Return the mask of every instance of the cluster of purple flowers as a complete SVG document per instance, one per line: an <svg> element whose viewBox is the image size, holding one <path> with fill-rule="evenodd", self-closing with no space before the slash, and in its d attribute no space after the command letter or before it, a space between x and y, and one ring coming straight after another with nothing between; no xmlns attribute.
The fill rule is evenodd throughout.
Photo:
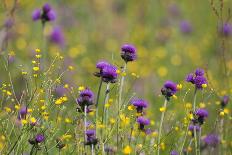
<svg viewBox="0 0 232 155"><path fill-rule="evenodd" d="M171 98L177 91L177 84L171 81L166 81L164 85L161 90L162 95L164 95L167 100L170 100L170 96Z"/></svg>
<svg viewBox="0 0 232 155"><path fill-rule="evenodd" d="M81 108L82 112L84 111L86 105L87 109L88 112L88 106L93 105L94 103L94 93L88 88L85 89L80 92L78 99L77 97L77 102Z"/></svg>
<svg viewBox="0 0 232 155"><path fill-rule="evenodd" d="M203 84L207 84L207 81L205 77L204 76L204 70L202 69L196 69L195 74L191 73L187 75L186 80L186 81L191 83L194 84L195 84L196 89L201 89L203 88Z"/></svg>
<svg viewBox="0 0 232 155"><path fill-rule="evenodd" d="M86 140L85 145L96 145L98 141L96 137L96 135L95 130L87 130L85 134L86 134L87 138L87 142Z"/></svg>
<svg viewBox="0 0 232 155"><path fill-rule="evenodd" d="M43 24L44 24L49 21L54 21L56 19L56 15L54 11L49 4L47 4L47 3L43 5L42 9L35 9L32 14L32 18L34 21L41 20Z"/></svg>
<svg viewBox="0 0 232 155"><path fill-rule="evenodd" d="M100 61L96 64L96 68L100 69L99 70L99 72L96 72L94 75L98 77L101 77L104 82L109 83L109 82L111 83L115 83L117 80L118 75L117 71L117 67L111 64L106 61Z"/></svg>
<svg viewBox="0 0 232 155"><path fill-rule="evenodd" d="M133 61L137 58L136 49L133 45L129 44L126 44L122 46L121 49L121 56L122 58L126 63L130 61Z"/></svg>

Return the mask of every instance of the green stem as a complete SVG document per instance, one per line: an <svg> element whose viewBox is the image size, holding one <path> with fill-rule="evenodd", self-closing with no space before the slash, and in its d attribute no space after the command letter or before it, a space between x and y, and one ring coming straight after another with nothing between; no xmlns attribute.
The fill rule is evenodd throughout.
<svg viewBox="0 0 232 155"><path fill-rule="evenodd" d="M165 110L165 111L164 111L162 112L160 124L159 129L158 142L158 155L160 154L160 146L159 148L161 137L162 131L162 127L164 119L164 117L167 105L167 101L168 103L167 99L165 99L164 104L164 106L163 106Z"/></svg>

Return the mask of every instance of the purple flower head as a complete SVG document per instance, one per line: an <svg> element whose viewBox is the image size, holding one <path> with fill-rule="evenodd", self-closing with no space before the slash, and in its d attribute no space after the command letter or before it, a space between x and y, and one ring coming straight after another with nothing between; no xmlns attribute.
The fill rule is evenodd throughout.
<svg viewBox="0 0 232 155"><path fill-rule="evenodd" d="M194 81L196 88L200 89L204 88L202 86L203 84L207 84L207 81L205 77L203 76L196 76L194 80Z"/></svg>
<svg viewBox="0 0 232 155"><path fill-rule="evenodd" d="M48 12L52 9L51 8L50 4L46 3L47 4L44 4L42 8L44 12Z"/></svg>
<svg viewBox="0 0 232 155"><path fill-rule="evenodd" d="M98 141L95 134L96 133L95 130L87 130L86 132L87 140L85 144L86 145L96 145Z"/></svg>
<svg viewBox="0 0 232 155"><path fill-rule="evenodd" d="M121 54L122 60L123 58L125 62L133 61L137 58L136 49L133 45L129 44L124 44L121 48Z"/></svg>
<svg viewBox="0 0 232 155"><path fill-rule="evenodd" d="M62 48L64 45L64 36L61 28L59 27L55 27L51 33L50 36L50 41L61 46Z"/></svg>
<svg viewBox="0 0 232 155"><path fill-rule="evenodd" d="M192 32L192 24L191 26L190 22L186 21L182 21L180 24L180 31L185 34L188 34Z"/></svg>
<svg viewBox="0 0 232 155"><path fill-rule="evenodd" d="M56 19L56 15L55 11L52 10L48 12L47 15L47 20L50 21L54 21Z"/></svg>
<svg viewBox="0 0 232 155"><path fill-rule="evenodd" d="M194 74L191 73L187 75L186 80L188 82L192 82L190 83L195 84L194 78Z"/></svg>
<svg viewBox="0 0 232 155"><path fill-rule="evenodd" d="M118 74L117 73L117 67L116 67L112 65L108 65L106 66L102 69L102 70L101 74L102 78L103 81L107 83L109 82L114 83L117 81Z"/></svg>
<svg viewBox="0 0 232 155"><path fill-rule="evenodd" d="M145 125L149 125L150 124L150 120L142 116L141 116L137 118L137 122L139 123L139 128L140 130L144 130Z"/></svg>
<svg viewBox="0 0 232 155"><path fill-rule="evenodd" d="M96 134L95 130L87 130L86 132L86 136L89 137L95 136L95 132Z"/></svg>
<svg viewBox="0 0 232 155"><path fill-rule="evenodd" d="M204 138L204 142L205 142L207 146L214 147L215 147L219 144L220 140L219 136L215 134L209 134Z"/></svg>
<svg viewBox="0 0 232 155"><path fill-rule="evenodd" d="M226 37L230 37L232 34L232 24L228 23L225 23L221 28L220 26L219 30L221 34L222 35Z"/></svg>
<svg viewBox="0 0 232 155"><path fill-rule="evenodd" d="M161 88L162 95L164 95L165 96L167 100L169 100L171 96L172 97L177 91L177 84L171 81L166 81L162 89Z"/></svg>
<svg viewBox="0 0 232 155"><path fill-rule="evenodd" d="M35 141L38 143L40 143L44 141L45 139L45 137L41 134L37 134L35 138Z"/></svg>
<svg viewBox="0 0 232 155"><path fill-rule="evenodd" d="M196 110L196 115L200 117L205 117L203 118L208 117L208 111L205 109L201 108Z"/></svg>
<svg viewBox="0 0 232 155"><path fill-rule="evenodd" d="M39 20L41 17L41 10L39 9L35 9L32 14L32 19L35 21Z"/></svg>
<svg viewBox="0 0 232 155"><path fill-rule="evenodd" d="M225 96L227 95L223 96L221 100L221 105L223 109L227 104L228 104L230 99L229 100L229 96Z"/></svg>
<svg viewBox="0 0 232 155"><path fill-rule="evenodd" d="M21 107L21 108L19 112L20 115L23 116L27 114L27 108L28 107L25 106Z"/></svg>
<svg viewBox="0 0 232 155"><path fill-rule="evenodd" d="M87 89L81 91L79 96L77 100L78 104L82 107L82 110L84 110L84 107L87 106L92 105L94 100L94 94L89 88L85 88Z"/></svg>
<svg viewBox="0 0 232 155"><path fill-rule="evenodd" d="M203 76L204 74L204 70L199 68L197 70L196 68L195 75L198 76Z"/></svg>
<svg viewBox="0 0 232 155"><path fill-rule="evenodd" d="M202 89L203 88L202 86L203 84L207 84L207 81L205 77L204 76L204 70L199 68L197 70L196 68L195 74L191 73L187 75L186 80L187 82L191 82L191 83L196 85L194 86L198 89Z"/></svg>
<svg viewBox="0 0 232 155"><path fill-rule="evenodd" d="M179 153L177 151L173 150L170 152L170 155L179 155Z"/></svg>
<svg viewBox="0 0 232 155"><path fill-rule="evenodd" d="M204 122L206 117L208 117L208 111L206 109L200 108L201 109L197 109L195 113L196 115L197 117L198 115L197 121L201 126Z"/></svg>
<svg viewBox="0 0 232 155"><path fill-rule="evenodd" d="M195 127L197 132L198 131L200 130L200 126L199 125L195 125L191 124L190 126L189 124L188 130L190 131L194 131L194 129Z"/></svg>
<svg viewBox="0 0 232 155"><path fill-rule="evenodd" d="M147 108L148 104L147 101L146 101L142 99L133 99L129 102L136 107L138 113L141 113L143 110L143 108Z"/></svg>
<svg viewBox="0 0 232 155"><path fill-rule="evenodd" d="M100 71L103 70L103 68L110 65L107 61L99 61L98 63L97 61L96 68L98 68Z"/></svg>
<svg viewBox="0 0 232 155"><path fill-rule="evenodd" d="M5 21L4 26L7 28L11 28L13 26L14 22L12 18L9 18Z"/></svg>

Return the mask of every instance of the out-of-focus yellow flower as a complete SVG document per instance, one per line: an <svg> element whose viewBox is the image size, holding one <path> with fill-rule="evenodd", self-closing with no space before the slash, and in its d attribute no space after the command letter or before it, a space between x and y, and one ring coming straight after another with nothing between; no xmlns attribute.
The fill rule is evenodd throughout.
<svg viewBox="0 0 232 155"><path fill-rule="evenodd" d="M185 106L187 109L191 109L192 108L192 104L190 103L186 103Z"/></svg>
<svg viewBox="0 0 232 155"><path fill-rule="evenodd" d="M67 118L65 118L65 123L71 123L72 122L71 119Z"/></svg>
<svg viewBox="0 0 232 155"><path fill-rule="evenodd" d="M9 113L12 111L11 108L7 107L4 107L5 111Z"/></svg>
<svg viewBox="0 0 232 155"><path fill-rule="evenodd" d="M21 123L24 125L28 123L28 121L24 119L23 119L22 118Z"/></svg>
<svg viewBox="0 0 232 155"><path fill-rule="evenodd" d="M16 105L14 106L16 110L19 110L20 109L20 105Z"/></svg>
<svg viewBox="0 0 232 155"><path fill-rule="evenodd" d="M31 123L36 123L36 121L37 121L35 117L31 117L30 120Z"/></svg>
<svg viewBox="0 0 232 155"><path fill-rule="evenodd" d="M74 67L72 66L68 66L69 71L70 70L74 70Z"/></svg>
<svg viewBox="0 0 232 155"><path fill-rule="evenodd" d="M65 83L64 88L68 89L66 88L69 88L69 86L70 85L66 84Z"/></svg>
<svg viewBox="0 0 232 155"><path fill-rule="evenodd" d="M111 124L114 124L116 122L114 118L111 118L110 121Z"/></svg>
<svg viewBox="0 0 232 155"><path fill-rule="evenodd" d="M70 134L66 134L61 137L63 139L61 140L71 139L72 137L72 135Z"/></svg>
<svg viewBox="0 0 232 155"><path fill-rule="evenodd" d="M202 88L206 88L207 86L207 84L202 84Z"/></svg>
<svg viewBox="0 0 232 155"><path fill-rule="evenodd" d="M155 137L159 136L158 135L158 133L159 132L156 131L152 132L152 136Z"/></svg>
<svg viewBox="0 0 232 155"><path fill-rule="evenodd" d="M165 143L162 142L160 145L161 150L165 150L165 147L166 149Z"/></svg>
<svg viewBox="0 0 232 155"><path fill-rule="evenodd" d="M126 155L131 154L132 150L132 149L128 144L125 148L124 146L123 153L124 154Z"/></svg>
<svg viewBox="0 0 232 155"><path fill-rule="evenodd" d="M28 73L24 71L22 71L21 74L23 75L27 75Z"/></svg>
<svg viewBox="0 0 232 155"><path fill-rule="evenodd" d="M132 111L133 110L136 108L132 105L129 105L128 108L128 110Z"/></svg>
<svg viewBox="0 0 232 155"><path fill-rule="evenodd" d="M181 90L183 86L181 85L183 84L178 84L177 87L178 90Z"/></svg>
<svg viewBox="0 0 232 155"><path fill-rule="evenodd" d="M34 72L35 71L39 71L41 69L38 67L33 67Z"/></svg>
<svg viewBox="0 0 232 155"><path fill-rule="evenodd" d="M130 118L124 115L125 114L120 114L120 117L122 125L124 125L124 126L129 124L130 122Z"/></svg>
<svg viewBox="0 0 232 155"><path fill-rule="evenodd" d="M166 108L165 107L161 107L159 110L161 111L159 112L165 112L166 110Z"/></svg>
<svg viewBox="0 0 232 155"><path fill-rule="evenodd" d="M13 94L9 91L6 91L6 93L9 97L10 96Z"/></svg>
<svg viewBox="0 0 232 155"><path fill-rule="evenodd" d="M202 102L199 104L200 108L205 108L206 107L205 103Z"/></svg>
<svg viewBox="0 0 232 155"><path fill-rule="evenodd" d="M229 114L229 110L230 109L226 108L222 111L226 114Z"/></svg>
<svg viewBox="0 0 232 155"><path fill-rule="evenodd" d="M166 76L168 72L167 68L163 66L162 66L160 67L159 67L157 71L159 76L162 77Z"/></svg>
<svg viewBox="0 0 232 155"><path fill-rule="evenodd" d="M34 52L40 53L42 51L38 48L34 50L36 51Z"/></svg>
<svg viewBox="0 0 232 155"><path fill-rule="evenodd" d="M225 114L224 111L222 111L218 114L222 117L224 117Z"/></svg>
<svg viewBox="0 0 232 155"><path fill-rule="evenodd" d="M175 99L179 98L175 95L171 96Z"/></svg>
<svg viewBox="0 0 232 155"><path fill-rule="evenodd" d="M86 88L83 86L79 86L78 89L80 91L84 90Z"/></svg>

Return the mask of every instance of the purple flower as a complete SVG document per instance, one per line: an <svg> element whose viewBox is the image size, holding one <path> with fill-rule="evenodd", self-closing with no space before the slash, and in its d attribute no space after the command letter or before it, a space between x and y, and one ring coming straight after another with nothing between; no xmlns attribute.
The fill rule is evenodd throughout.
<svg viewBox="0 0 232 155"><path fill-rule="evenodd" d="M26 117L28 110L27 112L27 108L28 107L25 106L21 107L21 109L19 111L18 119L21 120L22 119L26 119Z"/></svg>
<svg viewBox="0 0 232 155"><path fill-rule="evenodd" d="M82 110L83 111L84 111L84 107L87 106L92 105L94 100L94 94L89 88L85 88L87 89L81 91L79 96L77 100L78 104L81 106Z"/></svg>
<svg viewBox="0 0 232 155"><path fill-rule="evenodd" d="M204 138L204 142L205 142L207 146L214 147L215 147L219 144L220 140L218 135L214 134L209 134Z"/></svg>
<svg viewBox="0 0 232 155"><path fill-rule="evenodd" d="M199 68L197 70L196 68L195 75L198 76L203 76L204 74L204 70Z"/></svg>
<svg viewBox="0 0 232 155"><path fill-rule="evenodd" d="M86 145L96 145L98 141L96 137L96 136L95 132L96 134L95 130L87 130L86 133L87 138L85 144Z"/></svg>
<svg viewBox="0 0 232 155"><path fill-rule="evenodd" d="M35 21L39 20L40 18L41 20L44 25L47 21L51 21L55 20L56 16L55 12L52 9L50 5L46 3L46 4L43 5L42 10L40 9L35 9L32 14L32 19Z"/></svg>
<svg viewBox="0 0 232 155"><path fill-rule="evenodd" d="M221 34L222 35L226 37L228 37L232 35L232 24L228 23L225 23L224 25L219 28L219 30Z"/></svg>
<svg viewBox="0 0 232 155"><path fill-rule="evenodd" d="M173 150L170 152L170 155L179 155L179 153L177 151Z"/></svg>
<svg viewBox="0 0 232 155"><path fill-rule="evenodd" d="M37 134L35 138L35 141L38 143L40 143L44 141L45 139L45 137L41 134Z"/></svg>
<svg viewBox="0 0 232 155"><path fill-rule="evenodd" d="M180 24L180 29L182 33L187 34L191 33L192 31L192 27L190 23L191 22L186 21L182 21Z"/></svg>
<svg viewBox="0 0 232 155"><path fill-rule="evenodd" d="M202 86L203 84L207 84L207 81L205 77L204 76L204 70L199 68L200 69L196 69L195 74L191 73L187 75L186 80L187 82L191 82L191 83L196 85L194 86L198 89L202 89L203 88Z"/></svg>
<svg viewBox="0 0 232 155"><path fill-rule="evenodd" d="M140 130L144 130L145 125L149 125L150 124L150 120L142 116L141 116L137 118L137 122L139 123L139 128Z"/></svg>
<svg viewBox="0 0 232 155"><path fill-rule="evenodd" d="M107 83L109 82L114 83L117 81L118 74L117 73L117 68L115 66L111 65L109 65L105 66L102 70L101 75L103 81Z"/></svg>
<svg viewBox="0 0 232 155"><path fill-rule="evenodd" d="M198 116L197 120L193 120L195 123L197 121L201 126L204 122L206 117L208 117L208 111L206 109L200 108L201 109L197 109L195 113L196 116Z"/></svg>
<svg viewBox="0 0 232 155"><path fill-rule="evenodd" d="M227 104L228 104L230 99L229 100L229 96L225 96L227 95L223 96L221 100L221 105L223 109Z"/></svg>
<svg viewBox="0 0 232 155"><path fill-rule="evenodd" d="M164 95L165 96L167 100L169 100L171 96L172 97L177 91L177 84L171 81L166 81L162 89L161 88L162 95Z"/></svg>
<svg viewBox="0 0 232 155"><path fill-rule="evenodd" d="M199 125L195 125L191 124L191 126L190 124L188 130L190 131L194 131L194 129L195 127L197 132L198 131L200 130L200 126Z"/></svg>
<svg viewBox="0 0 232 155"><path fill-rule="evenodd" d="M42 8L44 12L48 12L52 9L51 8L50 4L46 3L47 4L44 4Z"/></svg>
<svg viewBox="0 0 232 155"><path fill-rule="evenodd" d="M129 102L136 107L138 113L141 113L143 110L144 107L145 109L148 105L147 101L146 101L142 99L133 99Z"/></svg>
<svg viewBox="0 0 232 155"><path fill-rule="evenodd" d="M103 68L110 65L108 62L103 60L104 61L101 61L97 62L96 67L97 68L101 71L103 70Z"/></svg>
<svg viewBox="0 0 232 155"><path fill-rule="evenodd" d="M64 45L64 36L62 31L60 27L55 27L51 33L50 36L50 41L61 46L62 48Z"/></svg>
<svg viewBox="0 0 232 155"><path fill-rule="evenodd" d="M129 44L124 44L121 48L121 54L122 60L123 58L125 62L134 61L137 57L136 53L136 49L133 45Z"/></svg>
<svg viewBox="0 0 232 155"><path fill-rule="evenodd" d="M13 26L14 22L12 18L9 18L5 21L4 26L7 28L11 28Z"/></svg>
<svg viewBox="0 0 232 155"><path fill-rule="evenodd" d="M195 83L194 80L194 74L191 73L187 75L186 80L188 82L190 82L194 84Z"/></svg>
<svg viewBox="0 0 232 155"><path fill-rule="evenodd" d="M35 21L39 20L41 17L41 10L39 9L35 9L32 14L32 19Z"/></svg>

